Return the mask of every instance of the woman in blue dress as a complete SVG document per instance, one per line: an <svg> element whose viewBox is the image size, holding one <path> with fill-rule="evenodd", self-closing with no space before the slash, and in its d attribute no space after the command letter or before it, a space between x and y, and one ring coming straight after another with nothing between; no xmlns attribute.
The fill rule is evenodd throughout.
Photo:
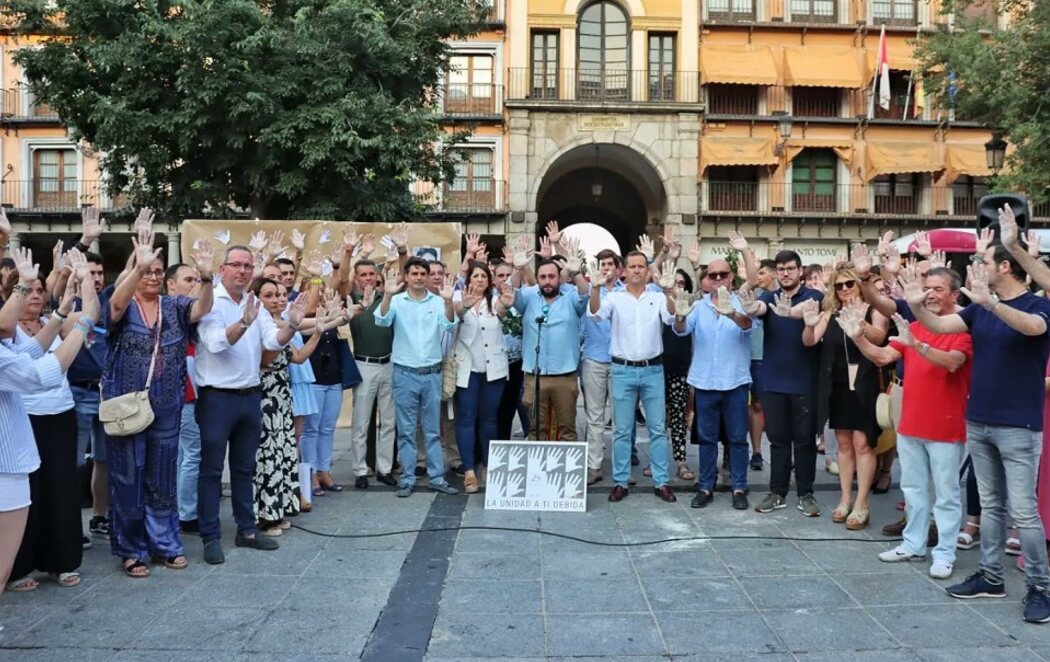
<svg viewBox="0 0 1050 662"><path fill-rule="evenodd" d="M176 494L179 433L186 372L186 354L192 326L212 309L212 274L214 254L209 242L201 242L194 257L201 279L200 299L179 296L161 296L165 264L158 258L162 249L153 249L154 237L151 229L142 229L134 240L134 269L119 283L103 313L103 320L108 328L109 357L102 378L102 401L145 389L155 344L160 340L148 398L156 418L142 433L126 436L107 436L109 455L107 466L111 500L110 511L112 555L119 557L125 574L139 579L151 574L145 560L151 556L173 570L188 566L180 538Z"/></svg>

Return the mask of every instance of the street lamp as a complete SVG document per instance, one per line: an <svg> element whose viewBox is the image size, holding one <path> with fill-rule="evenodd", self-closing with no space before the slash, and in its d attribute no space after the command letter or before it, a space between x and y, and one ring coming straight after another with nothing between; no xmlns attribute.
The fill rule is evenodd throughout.
<svg viewBox="0 0 1050 662"><path fill-rule="evenodd" d="M785 111L774 111L773 113L781 140L775 147L775 154L779 156L783 155L785 146L790 138L793 126L793 117Z"/></svg>
<svg viewBox="0 0 1050 662"><path fill-rule="evenodd" d="M991 139L985 145L987 166L992 171L993 176L997 176L1004 164L1006 151L1008 143L1002 137L1001 132L995 131Z"/></svg>

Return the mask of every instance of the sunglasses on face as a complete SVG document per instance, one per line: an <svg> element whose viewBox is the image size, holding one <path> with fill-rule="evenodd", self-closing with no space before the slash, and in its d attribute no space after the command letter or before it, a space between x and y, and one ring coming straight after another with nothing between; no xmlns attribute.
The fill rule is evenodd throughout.
<svg viewBox="0 0 1050 662"><path fill-rule="evenodd" d="M856 285L856 280L848 280L844 281L835 283L835 288L840 291L843 291L851 288Z"/></svg>
<svg viewBox="0 0 1050 662"><path fill-rule="evenodd" d="M721 280L729 278L731 272L725 271L720 272L708 272L707 276L712 280Z"/></svg>

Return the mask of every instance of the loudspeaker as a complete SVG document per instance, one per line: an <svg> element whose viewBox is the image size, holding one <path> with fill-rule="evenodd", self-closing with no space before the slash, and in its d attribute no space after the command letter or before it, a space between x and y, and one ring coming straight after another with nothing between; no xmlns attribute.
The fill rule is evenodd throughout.
<svg viewBox="0 0 1050 662"><path fill-rule="evenodd" d="M1011 193L1000 193L983 196L978 203L977 218L977 228L978 232L987 227L992 229L997 238L999 233L998 216L998 210L1008 204L1014 212L1019 229L1022 233L1028 230L1030 223L1030 213L1027 197L1021 194Z"/></svg>

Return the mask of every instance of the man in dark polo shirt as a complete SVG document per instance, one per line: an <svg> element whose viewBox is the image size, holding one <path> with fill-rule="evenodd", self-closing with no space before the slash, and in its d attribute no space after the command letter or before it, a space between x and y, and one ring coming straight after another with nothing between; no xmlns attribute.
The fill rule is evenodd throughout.
<svg viewBox="0 0 1050 662"><path fill-rule="evenodd" d="M762 319L764 331L763 358L760 381L763 391L760 395L766 419L766 433L769 438L771 454L770 492L755 508L756 512L766 513L786 506L786 499L793 467L799 497L798 508L807 517L819 517L820 511L813 494L816 466L816 392L819 361L819 347L805 347L802 341L803 321L789 317L790 308L806 300L822 301L824 295L802 284L802 266L800 257L795 251L781 250L774 259L779 288L775 291L764 293L746 307L748 313Z"/></svg>
<svg viewBox="0 0 1050 662"><path fill-rule="evenodd" d="M354 303L362 305L362 314L355 315L350 325L357 365L362 377L362 383L355 389L351 438L351 463L356 476L355 486L362 489L368 486L366 457L369 438L369 429L374 409L378 406L378 426L374 442L376 480L394 487L398 484L391 475L395 443L395 409L392 386L392 365L390 361L394 332L392 326L380 326L375 323L375 311L381 304L384 292L376 290L378 272L376 264L370 260L364 259L355 263L351 296Z"/></svg>

